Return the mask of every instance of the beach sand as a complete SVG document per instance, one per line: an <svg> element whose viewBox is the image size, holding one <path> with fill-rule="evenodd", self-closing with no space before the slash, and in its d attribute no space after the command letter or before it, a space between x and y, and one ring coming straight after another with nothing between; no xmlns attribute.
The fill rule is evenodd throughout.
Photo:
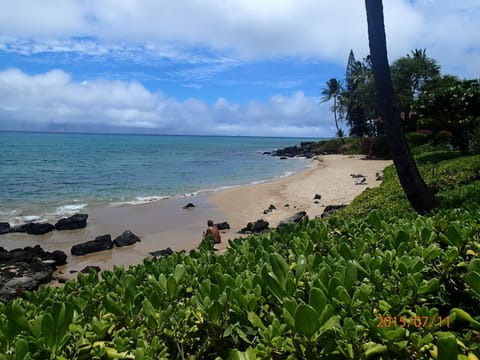
<svg viewBox="0 0 480 360"><path fill-rule="evenodd" d="M208 200L217 210L226 215L227 220L233 229L224 235L225 240L239 236L234 233L246 226L247 222L262 219L268 222L270 227L276 227L280 221L287 219L300 211L305 211L310 219L322 214L326 205L347 205L357 196L367 188L379 186L381 182L376 180L376 173L382 173L385 167L392 164L392 160L372 160L360 155L325 155L316 157L312 167L294 175L271 182L245 186L215 193ZM356 185L352 174L362 175L366 177L366 181L360 185ZM272 205L277 209L267 214L262 213ZM226 241L216 248L224 249L227 245ZM314 199L317 194L322 197L318 200Z"/></svg>
<svg viewBox="0 0 480 360"><path fill-rule="evenodd" d="M293 175L269 182L242 186L189 197L165 199L145 204L126 205L88 209L88 224L85 229L65 231L54 231L45 235L37 236L17 233L0 236L1 245L7 249L29 246L40 245L47 251L61 250L68 254L68 264L59 268L56 275L63 278L72 278L87 265L97 265L104 269L112 269L115 264L127 266L140 263L152 252L170 247L175 251L195 249L199 244L208 219L218 222L228 222L232 228L222 233L222 243L215 246L219 251L223 251L228 244L228 240L240 236L237 232L249 222L263 219L269 222L271 228L299 211L306 211L309 217L313 218L322 213L326 205L346 205L368 187L376 187L381 183L375 180L375 175L393 162L382 160L367 160L362 156L327 155L317 157L313 162L312 167ZM125 230L130 230L140 237L141 241L131 246L113 249L83 256L70 256L70 250L73 245L93 239L98 235L111 234L112 239L121 234ZM360 174L366 176L366 183L358 186L350 174ZM272 204L277 208L267 215L262 213ZM196 204L193 209L182 209L188 203ZM322 195L320 200L313 200L316 194Z"/></svg>

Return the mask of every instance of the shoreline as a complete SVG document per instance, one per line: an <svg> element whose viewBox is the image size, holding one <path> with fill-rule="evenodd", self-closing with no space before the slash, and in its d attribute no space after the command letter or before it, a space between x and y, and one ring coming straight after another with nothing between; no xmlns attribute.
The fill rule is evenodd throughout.
<svg viewBox="0 0 480 360"><path fill-rule="evenodd" d="M389 160L365 160L363 155L323 155L316 158L312 166L294 174L273 180L221 189L190 196L169 198L140 204L128 204L106 207L95 208L89 211L88 226L79 230L54 231L44 235L10 234L1 235L2 246L8 249L38 245L48 251L61 250L68 254L67 264L58 268L55 276L67 279L76 278L76 273L88 265L97 265L103 270L112 270L114 265L128 266L142 263L143 259L150 257L149 252L161 250L169 247L175 251L195 249L199 244L208 219L212 219L215 223L228 222L232 229L221 232L222 242L215 247L222 252L228 245L228 240L243 236L237 232L249 222L263 219L269 222L271 228L299 211L306 211L310 219L321 214L326 205L347 205L366 188L380 185L380 181L375 181L375 172L382 172L384 168L393 162ZM109 233L113 239L127 229L138 235L142 241L133 245L81 256L70 256L70 246L93 239L97 236ZM350 174L361 174L367 177L366 185L356 185ZM266 215L262 212L272 204L277 208ZM183 206L190 202L196 205L191 209L183 209ZM313 200L316 194L322 195L320 200Z"/></svg>
<svg viewBox="0 0 480 360"><path fill-rule="evenodd" d="M275 228L282 221L287 219L300 211L305 211L308 217L312 219L322 214L327 205L347 205L367 188L379 186L382 181L376 181L376 173L383 173L384 168L394 162L390 160L380 160L368 159L363 155L323 155L315 157L312 167L288 177L282 178L272 182L245 186L215 193L207 200L223 213L233 229L224 235L227 240L240 235L235 233L249 222L261 219L269 222L269 228ZM352 174L360 174L366 177L366 181L360 185L356 185ZM277 209L266 214L263 212L272 205ZM222 238L221 249L226 248L227 244ZM316 195L320 195L321 199L315 199Z"/></svg>

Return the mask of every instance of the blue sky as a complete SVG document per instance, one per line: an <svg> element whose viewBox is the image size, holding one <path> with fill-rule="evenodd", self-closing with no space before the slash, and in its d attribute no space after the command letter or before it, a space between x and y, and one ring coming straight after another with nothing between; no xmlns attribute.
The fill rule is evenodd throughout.
<svg viewBox="0 0 480 360"><path fill-rule="evenodd" d="M368 54L367 24L362 0L174 0L24 0L8 1L0 0L0 130L82 131L149 133L331 137L335 130L329 104L320 104L320 92L331 77L343 79L349 50L353 49L359 60ZM427 48L427 54L439 62L443 72L465 78L480 78L480 3L476 0L384 0L389 59L394 60L416 48Z"/></svg>

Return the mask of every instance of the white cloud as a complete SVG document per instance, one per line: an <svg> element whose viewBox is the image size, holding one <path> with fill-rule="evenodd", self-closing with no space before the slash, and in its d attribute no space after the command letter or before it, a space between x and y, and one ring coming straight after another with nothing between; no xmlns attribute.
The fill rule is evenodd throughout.
<svg viewBox="0 0 480 360"><path fill-rule="evenodd" d="M171 58L179 57L183 61L195 60L199 49L208 49L217 56L219 52L242 59L262 59L278 57L311 58L333 61L343 64L351 47L359 57L367 54L368 46L364 2L357 0L264 0L260 1L240 0L209 1L187 0L166 1L150 0L135 1L129 0L48 0L42 2L23 0L4 2L0 16L0 33L5 36L1 42L5 48L6 38L15 39L10 51L20 51L20 46L36 52L44 48L53 51L84 51L92 53L112 52L119 56L122 52L130 54L140 47L141 52ZM452 1L448 0L389 0L384 2L387 33L391 58L395 59L415 48L425 48L449 69L455 67L458 74L472 75L479 71L480 6L477 0ZM25 40L34 41L35 46L28 42L21 43Z"/></svg>
<svg viewBox="0 0 480 360"><path fill-rule="evenodd" d="M296 92L290 96L276 95L264 103L252 101L244 105L230 103L226 98L220 98L210 106L197 98L180 101L167 97L160 93L152 93L137 82L113 81L100 80L76 82L67 74L59 69L42 74L28 75L17 69L8 69L0 73L0 120L7 118L11 121L0 121L0 126L4 129L27 130L31 129L66 130L75 130L80 126L86 131L91 130L116 131L120 130L139 131L146 129L153 132L175 134L204 134L290 136L317 136L321 137L334 136L332 116L326 104L319 104L318 99L306 97L303 92Z"/></svg>

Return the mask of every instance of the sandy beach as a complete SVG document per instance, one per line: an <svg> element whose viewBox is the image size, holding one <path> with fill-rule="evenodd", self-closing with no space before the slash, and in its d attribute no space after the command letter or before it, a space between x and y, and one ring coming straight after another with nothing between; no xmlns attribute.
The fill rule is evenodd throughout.
<svg viewBox="0 0 480 360"><path fill-rule="evenodd" d="M306 211L309 217L313 218L322 213L326 205L345 205L349 203L366 188L378 186L381 182L376 180L376 174L392 163L388 160L367 160L362 156L326 155L317 157L313 162L311 167L296 174L269 182L242 186L194 196L166 199L144 204L97 208L89 210L88 226L84 229L67 231L54 231L45 235L37 236L16 233L3 235L0 239L3 247L10 249L40 244L45 249L51 251L59 249L68 254L68 264L58 269L58 277L71 278L87 265L97 265L104 269L112 269L114 265L122 264L126 266L140 263L152 252L169 247L176 251L193 249L197 247L208 219L212 219L216 222L229 222L231 229L222 233L222 243L216 246L221 252L228 244L228 239L239 237L238 231L249 222L261 219L268 221L272 229L281 221L300 211ZM141 242L131 246L109 250L84 256L70 256L70 250L73 245L93 239L98 235L109 234L114 238L127 229L141 237ZM357 186L351 174L360 174L366 177L365 183ZM262 213L272 204L277 208L268 214ZM188 203L192 203L196 206L191 209L182 209ZM318 200L313 200L316 194L322 197Z"/></svg>
<svg viewBox="0 0 480 360"><path fill-rule="evenodd" d="M291 176L271 182L245 186L215 193L207 200L214 205L217 211L226 215L227 221L232 225L232 230L224 235L225 240L237 236L236 232L242 228L250 221L261 219L268 221L271 227L276 227L280 221L287 219L300 211L305 211L310 218L314 218L322 213L326 205L347 205L366 188L379 186L381 182L376 180L376 173L382 173L385 167L392 164L392 160L370 160L361 155L350 156L340 155L326 155L316 157L311 168ZM359 174L366 177L366 181L360 185L356 185L352 174ZM277 209L265 215L263 210L268 209L271 204ZM317 194L322 197L318 200L314 199ZM225 247L227 243L223 242L221 248Z"/></svg>

